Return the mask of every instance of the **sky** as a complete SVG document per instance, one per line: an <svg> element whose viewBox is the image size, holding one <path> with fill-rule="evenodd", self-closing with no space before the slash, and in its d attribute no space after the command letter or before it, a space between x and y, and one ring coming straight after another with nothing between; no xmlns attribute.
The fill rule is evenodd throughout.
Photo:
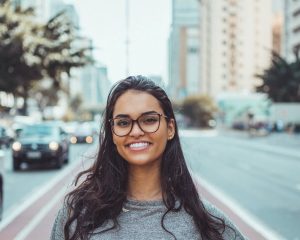
<svg viewBox="0 0 300 240"><path fill-rule="evenodd" d="M166 83L168 67L167 63L168 57L168 40L171 23L171 0L128 0L129 4L129 75L161 75ZM82 35L92 38L94 46L96 47L95 58L108 67L108 78L113 82L126 78L126 19L125 15L126 9L126 0L68 0L75 5L79 15Z"/></svg>

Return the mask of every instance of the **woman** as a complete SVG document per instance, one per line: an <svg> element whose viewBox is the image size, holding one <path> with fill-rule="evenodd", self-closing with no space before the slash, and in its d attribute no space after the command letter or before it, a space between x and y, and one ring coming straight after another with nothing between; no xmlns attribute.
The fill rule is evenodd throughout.
<svg viewBox="0 0 300 240"><path fill-rule="evenodd" d="M51 239L56 240L64 239L68 240L83 239L97 240L104 239L209 239L215 240L222 239L244 239L238 231L226 217L211 205L201 201L185 162L179 139L178 131L174 114L171 103L165 92L151 81L142 76L128 77L128 78L115 84L108 97L100 137L100 148L94 165L89 169L79 174L75 182L84 177L74 191L70 192L66 197L64 206L59 212L53 227Z"/></svg>

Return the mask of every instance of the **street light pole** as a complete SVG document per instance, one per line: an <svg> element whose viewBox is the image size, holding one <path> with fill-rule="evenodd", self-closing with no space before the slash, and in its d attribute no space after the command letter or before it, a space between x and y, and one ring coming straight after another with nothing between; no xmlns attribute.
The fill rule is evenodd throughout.
<svg viewBox="0 0 300 240"><path fill-rule="evenodd" d="M126 36L125 43L126 51L125 49L126 53L126 76L130 75L129 74L129 43L130 45L129 36L129 0L125 0L126 2L125 10L126 28Z"/></svg>

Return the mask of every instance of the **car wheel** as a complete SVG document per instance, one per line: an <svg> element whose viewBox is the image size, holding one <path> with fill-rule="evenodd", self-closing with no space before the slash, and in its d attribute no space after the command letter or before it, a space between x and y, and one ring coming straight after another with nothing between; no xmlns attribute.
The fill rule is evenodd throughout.
<svg viewBox="0 0 300 240"><path fill-rule="evenodd" d="M69 163L69 150L67 150L65 154L64 164L65 162L65 164Z"/></svg>
<svg viewBox="0 0 300 240"><path fill-rule="evenodd" d="M69 162L69 158L68 157L64 159L64 164L68 164Z"/></svg>
<svg viewBox="0 0 300 240"><path fill-rule="evenodd" d="M55 167L56 169L60 169L62 166L64 162L64 160L61 156L61 158L57 158L57 162L55 163Z"/></svg>
<svg viewBox="0 0 300 240"><path fill-rule="evenodd" d="M20 170L20 164L17 159L14 158L13 161L13 170L16 171Z"/></svg>

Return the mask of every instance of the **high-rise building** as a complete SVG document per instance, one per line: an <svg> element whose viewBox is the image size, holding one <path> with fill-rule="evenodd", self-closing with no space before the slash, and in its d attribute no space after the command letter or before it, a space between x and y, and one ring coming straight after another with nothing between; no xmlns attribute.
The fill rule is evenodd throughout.
<svg viewBox="0 0 300 240"><path fill-rule="evenodd" d="M208 94L214 97L221 93L232 92L251 92L261 81L254 76L260 73L269 66L272 47L272 9L271 0L200 0L173 0L172 17L172 27L169 42L169 84L168 91L172 98L180 99L188 95L196 93L204 94Z"/></svg>
<svg viewBox="0 0 300 240"><path fill-rule="evenodd" d="M157 84L158 85L164 88L164 86L165 88L164 83L161 76L159 75L148 75L147 77Z"/></svg>
<svg viewBox="0 0 300 240"><path fill-rule="evenodd" d="M206 93L215 96L223 92L251 92L260 81L254 76L260 73L269 66L270 60L270 52L272 48L272 36L271 27L272 13L271 0L201 0L201 7L201 54L201 90Z"/></svg>
<svg viewBox="0 0 300 240"><path fill-rule="evenodd" d="M110 81L108 80L107 69L104 64L99 63L97 64L90 64L80 68L72 70L72 78L70 81L69 89L72 96L81 95L83 101L83 105L87 108L91 106L103 105L106 101L107 96L111 85ZM87 38L80 38L76 43L76 45L80 45L81 47L88 48L92 49L93 43L91 39ZM93 58L92 50L90 50L87 57Z"/></svg>
<svg viewBox="0 0 300 240"><path fill-rule="evenodd" d="M296 56L295 53L299 52L300 46L300 1L288 0L285 1L284 12L284 34L283 39L284 45L283 43L284 55L288 61L294 61Z"/></svg>
<svg viewBox="0 0 300 240"><path fill-rule="evenodd" d="M79 85L80 87L79 92L82 97L84 107L85 106L94 106L99 104L103 104L107 95L107 90L110 86L110 84L108 80L107 75L106 67L104 66L97 66L89 65L80 70L80 81Z"/></svg>
<svg viewBox="0 0 300 240"><path fill-rule="evenodd" d="M55 15L56 14L61 11L66 7L66 5L63 0L13 0L14 5L20 6L23 8L33 7L35 10L35 14L38 20L44 21L45 22Z"/></svg>
<svg viewBox="0 0 300 240"><path fill-rule="evenodd" d="M169 74L168 91L172 99L180 99L186 96L200 91L200 77L199 68L200 64L199 45L199 4L198 0L173 0L172 11L172 22L171 31L169 39Z"/></svg>

